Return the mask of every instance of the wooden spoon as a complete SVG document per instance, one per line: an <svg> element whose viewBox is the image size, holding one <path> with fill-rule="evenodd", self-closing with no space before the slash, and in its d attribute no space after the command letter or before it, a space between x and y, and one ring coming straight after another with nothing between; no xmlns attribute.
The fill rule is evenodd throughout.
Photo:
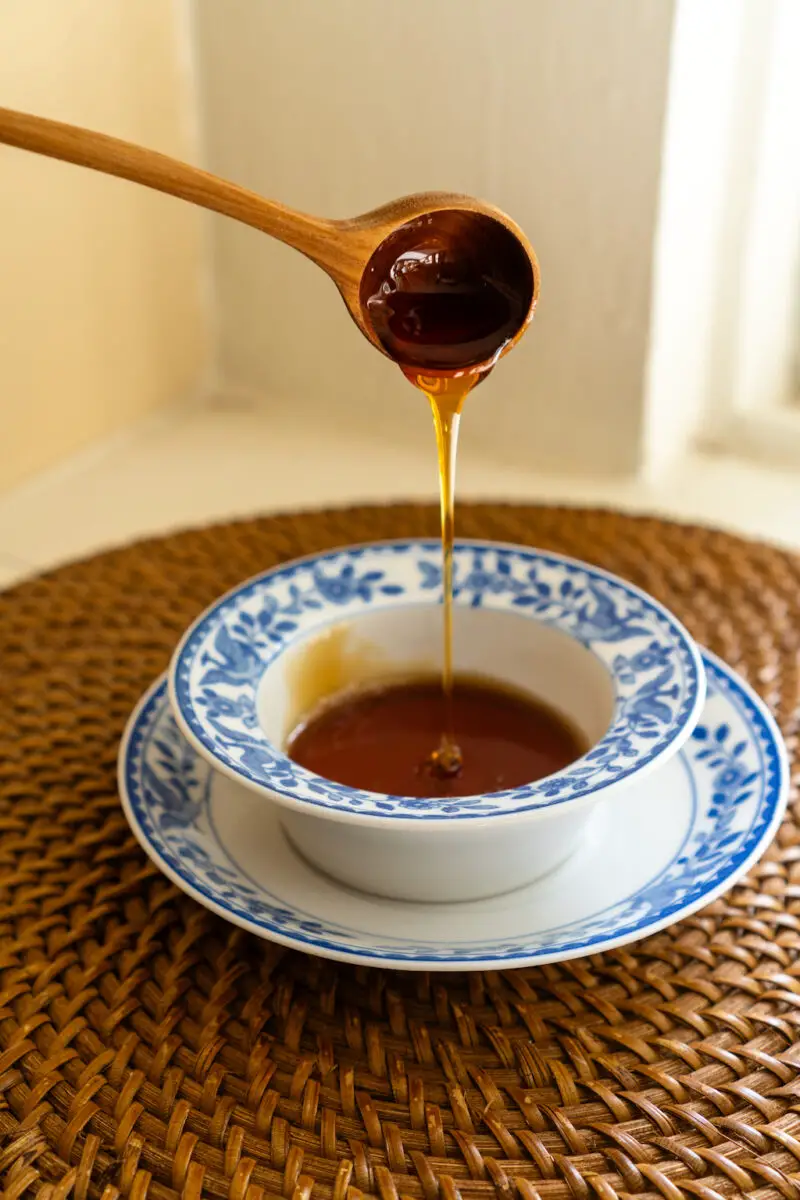
<svg viewBox="0 0 800 1200"><path fill-rule="evenodd" d="M332 278L358 328L379 350L391 357L375 332L360 294L363 273L378 247L396 230L423 215L450 210L473 215L485 228L487 216L511 232L526 254L531 266L530 302L518 330L500 349L503 354L519 339L532 317L539 291L539 269L534 250L519 227L498 208L470 197L443 192L422 193L401 198L353 219L331 220L301 213L164 154L101 133L0 107L0 142L124 178L181 198L249 225L291 246L310 258ZM470 220L459 221L464 253L470 252Z"/></svg>

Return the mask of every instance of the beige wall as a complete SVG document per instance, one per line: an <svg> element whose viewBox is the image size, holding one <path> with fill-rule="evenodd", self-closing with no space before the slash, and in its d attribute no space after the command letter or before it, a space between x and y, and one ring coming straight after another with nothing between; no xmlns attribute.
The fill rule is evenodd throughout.
<svg viewBox="0 0 800 1200"><path fill-rule="evenodd" d="M195 386L204 367L206 339L201 217L188 206L120 181L0 146L0 486L7 486L139 416L184 397ZM10 0L0 6L0 104L93 127L185 157L195 157L191 88L184 12L180 0Z"/></svg>
<svg viewBox="0 0 800 1200"><path fill-rule="evenodd" d="M407 0L402 4L368 4L360 0L196 0L199 65L211 168L291 205L332 216L352 215L403 193L429 188L459 189L488 198L508 210L528 232L541 257L542 303L532 331L470 404L461 436L480 441L486 452L529 465L596 471L630 470L641 463L652 266L674 0ZM387 436L429 438L427 413L402 379L358 334L328 281L308 261L253 231L218 220L213 226L223 376L263 394L265 404L341 420Z"/></svg>

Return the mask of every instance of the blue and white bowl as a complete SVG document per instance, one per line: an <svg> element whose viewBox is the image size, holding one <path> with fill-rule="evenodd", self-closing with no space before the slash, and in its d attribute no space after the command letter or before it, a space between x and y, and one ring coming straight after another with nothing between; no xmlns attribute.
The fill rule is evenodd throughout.
<svg viewBox="0 0 800 1200"><path fill-rule="evenodd" d="M529 882L563 862L578 845L590 806L667 760L691 734L705 699L705 675L699 651L685 629L662 605L633 585L585 563L523 547L459 540L455 553L454 651L458 670L487 676L542 697L576 724L591 745L586 755L556 774L516 789L454 799L422 799L373 793L326 780L291 762L283 749L297 722L323 698L352 687L439 669L441 658L441 548L437 541L410 540L356 546L298 560L243 583L211 606L189 629L176 651L170 669L170 699L178 724L189 741L217 769L280 805L283 828L304 856L331 875L361 889L404 900L456 900L491 895Z"/></svg>

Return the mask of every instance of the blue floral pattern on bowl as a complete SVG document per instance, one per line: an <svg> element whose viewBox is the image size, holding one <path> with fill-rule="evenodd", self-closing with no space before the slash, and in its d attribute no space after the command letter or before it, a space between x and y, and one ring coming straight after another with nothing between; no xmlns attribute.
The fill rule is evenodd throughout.
<svg viewBox="0 0 800 1200"><path fill-rule="evenodd" d="M680 753L696 799L680 846L654 877L611 906L564 925L508 940L500 938L453 945L394 936L388 940L301 909L270 890L270 880L256 882L242 871L219 836L209 807L213 769L187 745L170 711L164 679L155 684L133 717L120 753L120 786L130 822L146 850L189 894L257 934L295 947L355 961L429 969L545 962L595 952L636 939L705 904L734 882L764 849L785 807L788 788L788 765L779 732L760 700L732 671L704 651L709 694L700 724Z"/></svg>
<svg viewBox="0 0 800 1200"><path fill-rule="evenodd" d="M597 568L558 555L499 544L459 541L455 548L454 589L456 604L515 613L551 626L578 640L604 663L612 676L615 694L614 718L607 733L586 755L562 771L536 783L483 796L443 799L383 796L323 779L295 764L269 740L257 721L257 689L265 668L298 639L337 620L385 607L441 603L441 551L439 542L414 540L358 546L296 561L242 584L207 610L190 629L177 650L170 668L171 702L183 732L202 754L250 786L266 788L288 802L362 815L417 820L490 817L564 803L622 781L679 746L689 734L704 700L705 677L696 645L673 615L640 589Z"/></svg>

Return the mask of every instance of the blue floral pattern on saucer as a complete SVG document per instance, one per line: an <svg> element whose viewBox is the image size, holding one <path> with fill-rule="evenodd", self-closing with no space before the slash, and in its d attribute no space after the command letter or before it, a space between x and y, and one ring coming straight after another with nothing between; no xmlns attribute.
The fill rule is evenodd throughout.
<svg viewBox="0 0 800 1200"><path fill-rule="evenodd" d="M705 681L698 650L682 625L652 597L613 575L563 556L499 544L458 541L455 552L454 589L456 604L512 612L553 627L575 638L607 665L616 693L613 722L603 738L583 757L557 774L532 784L483 796L443 799L384 796L328 781L298 766L270 742L257 721L257 689L265 669L297 639L338 620L380 608L441 602L441 550L438 542L412 540L353 547L290 563L245 583L218 601L192 626L176 651L170 670L171 703L185 736L213 763L250 786L269 789L287 802L378 817L421 820L472 818L518 813L579 798L630 777L687 738L703 702Z"/></svg>
<svg viewBox="0 0 800 1200"><path fill-rule="evenodd" d="M607 949L640 938L701 907L732 885L762 852L775 832L787 800L788 765L781 737L768 711L747 685L716 658L703 652L710 690L701 721L679 755L695 799L678 847L652 878L609 906L558 926L511 938L441 941L370 933L337 921L329 909L311 912L275 892L269 878L257 880L245 873L228 851L215 826L210 801L214 772L184 740L171 712L163 678L148 692L132 717L120 751L120 788L128 820L148 855L190 896L260 936L331 957L413 969L511 966L554 961Z"/></svg>

